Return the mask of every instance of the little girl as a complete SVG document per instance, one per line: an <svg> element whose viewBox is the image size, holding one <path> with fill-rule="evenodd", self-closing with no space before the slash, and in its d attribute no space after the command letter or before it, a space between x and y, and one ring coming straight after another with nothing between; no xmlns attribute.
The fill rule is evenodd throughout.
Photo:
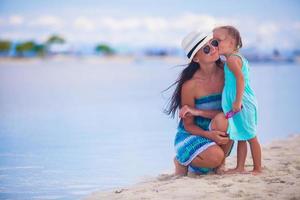
<svg viewBox="0 0 300 200"><path fill-rule="evenodd" d="M247 154L247 141L249 142L253 160L254 167L252 173L255 174L261 173L261 150L260 145L256 136L257 116L257 105L256 98L252 89L250 86L249 75L249 65L247 60L239 53L239 49L242 47L242 43L239 31L234 26L222 26L214 29L214 38L218 40L219 54L226 57L226 62L224 66L225 84L222 94L222 107L224 114L231 112L232 113L237 113L228 119L228 127L227 132L231 140L238 140L237 157L237 164L236 168L228 170L227 173L245 173L245 162ZM181 112L181 118L187 113L194 115L198 115L195 109L185 107Z"/></svg>

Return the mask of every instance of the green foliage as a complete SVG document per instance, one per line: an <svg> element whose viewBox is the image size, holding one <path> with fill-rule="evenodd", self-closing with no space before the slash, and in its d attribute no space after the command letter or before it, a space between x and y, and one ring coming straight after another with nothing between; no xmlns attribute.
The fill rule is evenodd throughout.
<svg viewBox="0 0 300 200"><path fill-rule="evenodd" d="M46 49L44 44L37 44L36 46L35 44L33 51L37 53L37 55L42 56L44 56L46 52Z"/></svg>
<svg viewBox="0 0 300 200"><path fill-rule="evenodd" d="M46 43L49 44L61 44L65 43L65 39L60 36L56 35L53 35L49 37Z"/></svg>
<svg viewBox="0 0 300 200"><path fill-rule="evenodd" d="M16 46L16 52L20 54L21 54L28 51L32 51L35 45L36 44L32 41L28 41L28 42L21 43Z"/></svg>
<svg viewBox="0 0 300 200"><path fill-rule="evenodd" d="M0 40L0 52L8 52L10 50L11 46L11 42L10 41Z"/></svg>
<svg viewBox="0 0 300 200"><path fill-rule="evenodd" d="M36 43L32 41L29 41L21 43L16 46L16 51L19 56L23 56L25 52L31 52L41 56L45 54L45 45L41 44L36 44Z"/></svg>
<svg viewBox="0 0 300 200"><path fill-rule="evenodd" d="M95 47L95 51L99 53L102 53L108 55L114 54L115 52L111 47L105 44L99 44Z"/></svg>

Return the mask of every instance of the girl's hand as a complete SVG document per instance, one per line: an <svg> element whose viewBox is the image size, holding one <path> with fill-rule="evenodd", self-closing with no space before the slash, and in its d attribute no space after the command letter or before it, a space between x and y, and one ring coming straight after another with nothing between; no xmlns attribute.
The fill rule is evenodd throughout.
<svg viewBox="0 0 300 200"><path fill-rule="evenodd" d="M191 109L188 105L184 105L180 110L179 112L179 116L180 118L184 118L188 116L188 114L191 114Z"/></svg>
<svg viewBox="0 0 300 200"><path fill-rule="evenodd" d="M232 110L235 112L237 112L241 110L242 106L242 102L239 102L235 101L232 105Z"/></svg>
<svg viewBox="0 0 300 200"><path fill-rule="evenodd" d="M211 137L211 139L219 145L227 144L229 141L228 134L224 132L218 131L210 131Z"/></svg>

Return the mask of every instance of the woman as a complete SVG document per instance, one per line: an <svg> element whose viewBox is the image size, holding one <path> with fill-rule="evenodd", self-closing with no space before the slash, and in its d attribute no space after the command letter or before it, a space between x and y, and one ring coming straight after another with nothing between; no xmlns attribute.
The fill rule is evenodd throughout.
<svg viewBox="0 0 300 200"><path fill-rule="evenodd" d="M231 149L233 142L229 140L225 132L227 129L227 122L222 112L221 103L221 95L224 84L224 78L223 63L220 61L217 47L219 42L213 39L213 33L205 34L196 31L187 35L182 42L182 46L190 62L186 68L182 72L179 78L174 84L177 84L176 88L170 102L170 106L166 113L174 116L178 108L188 109L188 107L197 108L201 112L201 116L196 117L189 115L181 119L178 127L178 131L175 138L175 144L176 156L174 160L175 166L175 175L186 175L188 171L188 166L190 166L190 170L201 173L205 173L214 168L218 168L217 171L221 172L221 165L224 161L225 157Z"/></svg>

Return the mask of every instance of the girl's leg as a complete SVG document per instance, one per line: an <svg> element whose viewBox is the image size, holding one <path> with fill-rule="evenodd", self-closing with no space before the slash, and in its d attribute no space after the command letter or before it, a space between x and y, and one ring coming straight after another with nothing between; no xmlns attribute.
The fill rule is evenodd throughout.
<svg viewBox="0 0 300 200"><path fill-rule="evenodd" d="M254 168L253 169L252 173L254 174L258 174L262 172L261 161L261 148L259 143L257 139L257 137L254 138L248 141L250 145L253 161Z"/></svg>
<svg viewBox="0 0 300 200"><path fill-rule="evenodd" d="M247 142L245 141L238 141L237 156L237 164L236 168L230 169L225 173L228 173L230 174L235 173L246 173L245 167L245 163L247 154Z"/></svg>
<svg viewBox="0 0 300 200"><path fill-rule="evenodd" d="M184 176L186 176L188 171L188 167L180 164L177 160L178 159L174 158L175 171L175 175Z"/></svg>
<svg viewBox="0 0 300 200"><path fill-rule="evenodd" d="M236 167L240 172L244 172L245 170L245 163L247 155L247 142L245 141L238 141L237 156L237 167Z"/></svg>

